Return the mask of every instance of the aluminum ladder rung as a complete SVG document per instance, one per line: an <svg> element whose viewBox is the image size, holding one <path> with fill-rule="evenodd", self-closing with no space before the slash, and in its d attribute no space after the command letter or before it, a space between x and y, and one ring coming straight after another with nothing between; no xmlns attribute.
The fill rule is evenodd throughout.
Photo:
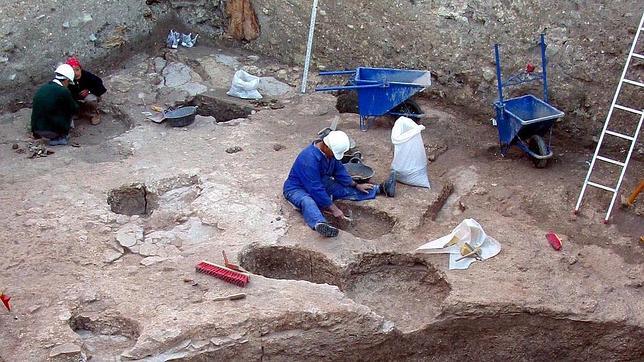
<svg viewBox="0 0 644 362"><path fill-rule="evenodd" d="M627 107L621 105L615 104L614 107L618 109L633 113L635 114L642 115L643 112Z"/></svg>
<svg viewBox="0 0 644 362"><path fill-rule="evenodd" d="M597 156L596 159L601 160L605 162L606 162L624 167L625 165L625 163L611 159L601 156Z"/></svg>
<svg viewBox="0 0 644 362"><path fill-rule="evenodd" d="M642 83L635 81L627 79L623 79L623 82L634 85L640 87L644 87L644 83Z"/></svg>
<svg viewBox="0 0 644 362"><path fill-rule="evenodd" d="M625 64L623 69L605 122L604 123L599 141L596 146L595 151L574 209L575 214L579 211L586 191L588 186L607 191L612 193L612 197L604 218L604 222L607 223L609 219L630 160L644 121L644 109L637 109L617 104L618 98L622 92L622 85L628 84L644 88L644 84L638 80L627 79L626 76L632 61L635 58L644 60L644 53L636 52L636 48L639 42L640 36L644 30L644 13L642 13L636 33L632 41ZM630 146L627 156L623 162L599 155L600 150L606 134L624 139L630 141ZM618 180L614 188L590 181L594 168L595 162L599 160L620 166L621 170ZM639 120L635 131L632 136L609 130L608 127L615 109L625 111L639 115Z"/></svg>
<svg viewBox="0 0 644 362"><path fill-rule="evenodd" d="M596 183L589 181L586 183L591 186L605 190L611 192L615 193L617 191L614 189L609 187Z"/></svg>
<svg viewBox="0 0 644 362"><path fill-rule="evenodd" d="M606 130L605 133L608 134L621 138L626 139L632 141L634 140L634 137L629 136L621 133L615 132L608 130Z"/></svg>

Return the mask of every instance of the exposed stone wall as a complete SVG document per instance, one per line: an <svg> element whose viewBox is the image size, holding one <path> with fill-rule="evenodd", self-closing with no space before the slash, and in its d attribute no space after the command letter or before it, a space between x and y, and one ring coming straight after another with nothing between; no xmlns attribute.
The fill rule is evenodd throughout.
<svg viewBox="0 0 644 362"><path fill-rule="evenodd" d="M467 108L475 118L488 119L492 114L492 102L497 98L493 45L496 41L501 44L504 69L508 74L523 69L528 61L539 64L538 38L541 31L547 34L551 102L567 113L560 127L576 136L582 131L584 140L589 141L603 123L629 47L640 18L642 1L474 0L420 0L364 1L320 1L314 49L314 64L323 68L351 68L362 65L425 69L432 70L434 84L430 91L450 103ZM280 0L254 0L263 33L258 41L248 44L250 48L298 63L303 62L310 11L312 1Z"/></svg>
<svg viewBox="0 0 644 362"><path fill-rule="evenodd" d="M223 22L218 0L125 0L75 1L69 0L19 1L0 0L0 16L4 19L0 24L0 104L11 109L19 108L23 102L29 102L36 87L51 78L56 65L64 61L69 54L76 54L87 68L99 74L114 68L134 54L145 52L154 45L163 43L169 29L186 30L192 27L207 26L211 35L221 34Z"/></svg>
<svg viewBox="0 0 644 362"><path fill-rule="evenodd" d="M547 35L551 102L567 114L558 128L589 143L603 123L630 43L641 14L636 10L643 1L473 0L412 0L378 1L320 0L314 48L313 69L353 68L360 65L424 69L432 71L434 83L429 93L444 99L447 103L464 107L475 119L487 120L492 114L492 103L497 97L492 45L501 42L503 63L506 74L523 69L528 61L539 65L538 36L543 30ZM193 29L200 32L200 42L231 37L224 33L227 20L224 12L226 0L114 0L79 2L60 0L44 4L24 1L17 5L6 0L0 0L4 3L0 15L15 21L1 23L0 32L0 105L13 100L25 100L38 84L49 77L52 69L69 53L75 53L95 67L110 67L128 52L142 51L146 42L161 42L170 27ZM312 0L252 0L262 30L259 38L241 46L291 63L303 63ZM171 18L179 17L186 27ZM118 44L121 36L125 44Z"/></svg>

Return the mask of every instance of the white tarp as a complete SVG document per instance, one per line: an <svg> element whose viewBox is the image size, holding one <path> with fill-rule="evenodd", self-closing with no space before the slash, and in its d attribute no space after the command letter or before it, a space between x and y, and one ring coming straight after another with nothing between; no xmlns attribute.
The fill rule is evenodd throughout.
<svg viewBox="0 0 644 362"><path fill-rule="evenodd" d="M416 252L432 254L435 253L450 253L449 264L449 269L466 269L477 259L468 257L457 262L456 260L462 257L460 250L464 243L468 243L473 248L481 247L480 255L483 260L488 259L498 254L501 250L501 244L496 240L486 234L480 224L473 219L465 219L449 234L440 238L427 243L416 249ZM456 244L448 247L443 247L455 237L459 238Z"/></svg>

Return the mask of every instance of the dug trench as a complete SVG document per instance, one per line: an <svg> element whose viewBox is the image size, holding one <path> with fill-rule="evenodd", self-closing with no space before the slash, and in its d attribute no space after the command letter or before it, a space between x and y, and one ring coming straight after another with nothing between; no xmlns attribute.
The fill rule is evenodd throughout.
<svg viewBox="0 0 644 362"><path fill-rule="evenodd" d="M370 356L373 360L457 360L461 359L496 360L506 359L519 360L590 360L598 354L613 360L633 360L644 353L644 347L637 341L644 337L644 332L640 327L628 325L627 321L620 323L602 323L579 320L547 310L530 310L511 304L496 307L464 305L448 305L446 301L452 289L445 276L423 257L407 254L385 253L360 255L343 268L321 253L297 247L279 246L260 246L252 244L240 253L240 265L253 273L274 279L303 280L313 283L335 285L355 302L364 305L393 323L394 331L385 343L379 344L366 351L347 351L347 358Z"/></svg>
<svg viewBox="0 0 644 362"><path fill-rule="evenodd" d="M384 316L395 324L398 329L405 332L415 331L425 326L439 314L442 301L447 297L451 288L439 271L423 259L412 255L391 253L371 254L364 254L344 268L337 265L320 253L295 247L259 247L255 245L244 250L240 257L240 265L251 272L270 278L279 279L304 280L319 284L328 284L337 286L351 299L358 303L368 306L375 312Z"/></svg>
<svg viewBox="0 0 644 362"><path fill-rule="evenodd" d="M119 360L121 353L134 346L137 338L139 337L141 328L137 322L121 316L118 312L110 310L106 310L98 312L81 310L77 312L69 321L70 328L81 338L84 348L93 360L100 361L115 360Z"/></svg>
<svg viewBox="0 0 644 362"><path fill-rule="evenodd" d="M367 240L374 240L390 233L396 224L396 219L384 212L371 207L347 203L348 202L337 202L338 206L350 220L336 218L331 215L326 215L329 222L336 227L349 233L359 238Z"/></svg>

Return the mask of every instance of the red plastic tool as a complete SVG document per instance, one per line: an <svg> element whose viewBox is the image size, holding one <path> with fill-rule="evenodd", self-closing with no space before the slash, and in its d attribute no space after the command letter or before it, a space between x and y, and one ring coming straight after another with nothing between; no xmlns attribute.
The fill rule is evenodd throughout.
<svg viewBox="0 0 644 362"><path fill-rule="evenodd" d="M554 249L558 251L562 248L562 244L561 240L557 234L551 231L546 234L546 238L550 244Z"/></svg>
<svg viewBox="0 0 644 362"><path fill-rule="evenodd" d="M7 309L7 310L11 311L11 308L9 302L11 298L11 297L8 296L4 294L0 293L0 301L2 301L2 302Z"/></svg>
<svg viewBox="0 0 644 362"><path fill-rule="evenodd" d="M241 287L245 287L249 281L249 275L247 274L236 271L223 266L218 265L204 261L201 262L196 265L196 271L202 273L210 275L225 281L229 283L237 285Z"/></svg>

